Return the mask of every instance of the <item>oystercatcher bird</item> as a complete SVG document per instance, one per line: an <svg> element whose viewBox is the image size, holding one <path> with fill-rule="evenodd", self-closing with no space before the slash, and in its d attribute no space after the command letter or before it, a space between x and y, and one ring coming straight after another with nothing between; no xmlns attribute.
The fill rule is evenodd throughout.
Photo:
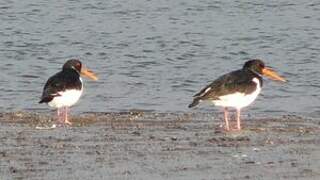
<svg viewBox="0 0 320 180"><path fill-rule="evenodd" d="M261 75L271 78L270 79L279 81L286 82L286 80L269 67L266 67L263 61L258 59L254 59L246 62L242 69L231 72L221 76L210 84L204 88L198 93L193 96L194 98L192 103L188 106L189 108L193 107L197 105L202 101L211 101L215 105L224 107L225 130L230 131L228 116L228 108L231 107L235 108L237 113L237 129L241 131L240 118L240 114L241 108L245 107L249 105L256 99L260 92L263 84L263 80Z"/></svg>
<svg viewBox="0 0 320 180"><path fill-rule="evenodd" d="M97 76L90 70L85 67L79 60L75 59L71 59L66 62L63 66L61 71L49 78L44 87L41 99L38 103L46 103L52 107L57 108L57 115L58 123L66 124L70 125L72 124L68 119L68 108L76 103L79 99L82 94L83 90L83 84L80 75L87 77L93 80L98 80Z"/></svg>

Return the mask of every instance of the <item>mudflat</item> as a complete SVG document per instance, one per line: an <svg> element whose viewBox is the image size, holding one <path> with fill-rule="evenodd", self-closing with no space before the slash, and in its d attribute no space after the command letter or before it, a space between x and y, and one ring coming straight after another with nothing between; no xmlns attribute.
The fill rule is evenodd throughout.
<svg viewBox="0 0 320 180"><path fill-rule="evenodd" d="M180 180L243 179L320 179L320 125L318 120L289 115L275 118L243 118L243 130L225 133L222 127L222 118L214 114L196 113L178 113L174 114L166 113L138 112L110 113L86 113L72 117L73 126L52 128L54 121L50 114L43 114L28 112L0 113L1 132L0 137L0 179L113 179L117 180L130 179L176 179Z"/></svg>

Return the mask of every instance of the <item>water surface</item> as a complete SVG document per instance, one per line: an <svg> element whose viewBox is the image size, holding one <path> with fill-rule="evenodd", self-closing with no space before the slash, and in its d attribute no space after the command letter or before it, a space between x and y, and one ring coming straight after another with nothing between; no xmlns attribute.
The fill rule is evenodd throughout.
<svg viewBox="0 0 320 180"><path fill-rule="evenodd" d="M270 116L291 113L315 117L320 114L319 105L320 76L319 72L320 42L320 18L319 14L320 4L315 1L264 1L252 0L248 2L236 1L189 0L179 1L138 0L134 1L106 1L102 0L86 1L79 0L54 2L39 0L20 1L16 0L0 1L0 93L0 111L34 110L39 111L49 111L47 106L37 104L47 78L57 72L68 58L79 58L90 68L96 71L101 79L97 82L86 81L84 94L80 102L73 108L73 112L99 111L122 111L138 109L166 112L190 111L187 107L191 100L192 95L221 74L240 68L245 61L251 58L260 58L265 60L266 64L272 66L290 81L286 84L276 83L266 79L262 93L254 104L247 109L246 114L259 113ZM192 111L219 111L219 109L204 105Z"/></svg>

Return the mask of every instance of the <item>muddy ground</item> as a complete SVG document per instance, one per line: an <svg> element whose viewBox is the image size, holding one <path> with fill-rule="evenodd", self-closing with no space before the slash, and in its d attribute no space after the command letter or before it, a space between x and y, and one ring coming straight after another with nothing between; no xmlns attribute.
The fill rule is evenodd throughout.
<svg viewBox="0 0 320 180"><path fill-rule="evenodd" d="M221 179L233 180L244 179L320 179L320 125L318 119L310 119L293 116L285 116L277 118L243 119L244 130L240 132L225 133L221 127L221 118L211 114L160 114L149 112L106 113L87 113L77 116L73 116L73 127L64 127L50 128L54 122L49 114L42 114L22 112L0 114L1 133L0 138L0 180L13 179L102 179L129 180L152 179L202 180Z"/></svg>

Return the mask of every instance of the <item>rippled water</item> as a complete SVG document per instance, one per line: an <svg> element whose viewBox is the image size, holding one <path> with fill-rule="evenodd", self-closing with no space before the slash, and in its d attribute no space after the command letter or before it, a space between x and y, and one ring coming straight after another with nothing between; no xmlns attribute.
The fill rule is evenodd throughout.
<svg viewBox="0 0 320 180"><path fill-rule="evenodd" d="M134 109L139 109L159 111L190 111L187 107L192 95L220 75L241 67L244 62L250 58L262 58L269 65L277 70L290 81L286 84L276 83L266 80L262 94L246 113L260 113L268 115L293 113L315 117L320 115L319 101L320 77L319 69L320 45L320 4L316 1L266 1L252 0L248 2L234 1L191 0L179 1L139 0L132 1L122 0L107 1L101 0L83 1L79 0L54 2L42 0L5 0L0 2L0 89L1 111L29 110L48 111L48 106L37 104L44 84L48 77L60 70L66 59L77 56L89 67L97 72L101 79L97 82L85 81L86 90L81 100L72 110L77 112L90 111L120 111ZM220 109L203 105L193 111L217 111Z"/></svg>

